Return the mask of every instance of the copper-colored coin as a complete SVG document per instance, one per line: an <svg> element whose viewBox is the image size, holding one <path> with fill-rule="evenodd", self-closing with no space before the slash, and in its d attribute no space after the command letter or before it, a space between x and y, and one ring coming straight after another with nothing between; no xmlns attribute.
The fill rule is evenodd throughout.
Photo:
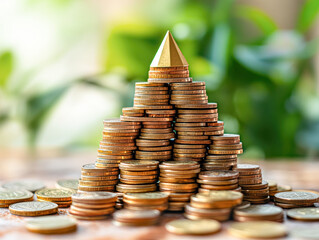
<svg viewBox="0 0 319 240"><path fill-rule="evenodd" d="M129 175L121 174L121 178L125 179L138 180L152 180L157 179L157 175Z"/></svg>
<svg viewBox="0 0 319 240"><path fill-rule="evenodd" d="M169 189L192 189L197 188L198 184L194 183L184 184L166 183L161 182L159 183L160 187L161 187Z"/></svg>
<svg viewBox="0 0 319 240"><path fill-rule="evenodd" d="M79 185L78 189L82 191L87 191L91 192L100 191L114 191L115 186L114 185L106 186L85 186Z"/></svg>
<svg viewBox="0 0 319 240"><path fill-rule="evenodd" d="M111 214L115 211L114 207L107 208L101 209L92 209L80 208L73 205L72 204L69 210L70 213L75 215L82 216L98 216Z"/></svg>
<svg viewBox="0 0 319 240"><path fill-rule="evenodd" d="M163 87L167 85L162 83L158 83L142 82L136 82L135 85L137 87Z"/></svg>
<svg viewBox="0 0 319 240"><path fill-rule="evenodd" d="M145 160L132 160L130 161L122 161L119 166L121 170L137 171L141 171L154 170L158 168L159 161Z"/></svg>
<svg viewBox="0 0 319 240"><path fill-rule="evenodd" d="M208 109L217 108L217 103L208 103L206 104L193 104L179 105L175 105L176 108L189 109Z"/></svg>
<svg viewBox="0 0 319 240"><path fill-rule="evenodd" d="M79 185L84 186L107 186L114 185L118 182L117 178L116 180L103 180L93 181L79 180Z"/></svg>
<svg viewBox="0 0 319 240"><path fill-rule="evenodd" d="M141 151L151 151L155 152L160 151L166 151L171 150L174 148L171 146L164 146L162 147L139 147L138 149Z"/></svg>
<svg viewBox="0 0 319 240"><path fill-rule="evenodd" d="M188 123L183 123L179 122L181 123L175 123L175 127L180 127L181 131L184 128L188 129L190 127L205 127L206 125L206 123L204 122Z"/></svg>
<svg viewBox="0 0 319 240"><path fill-rule="evenodd" d="M238 184L224 185L213 185L205 184L201 184L201 188L212 190L233 190L237 188L238 188L239 185Z"/></svg>
<svg viewBox="0 0 319 240"><path fill-rule="evenodd" d="M126 184L146 184L153 183L157 182L157 179L126 179L121 177L120 182Z"/></svg>
<svg viewBox="0 0 319 240"><path fill-rule="evenodd" d="M234 170L238 171L239 172L241 173L239 174L246 175L255 174L260 172L260 169L259 165L249 164L238 164L236 168Z"/></svg>
<svg viewBox="0 0 319 240"><path fill-rule="evenodd" d="M117 191L126 193L129 192L152 192L156 190L156 184L148 184L134 185L124 184L120 183L122 184L118 184L116 188L117 190Z"/></svg>
<svg viewBox="0 0 319 240"><path fill-rule="evenodd" d="M238 150L213 150L209 149L208 152L210 154L242 154L243 152L243 150L242 149Z"/></svg>
<svg viewBox="0 0 319 240"><path fill-rule="evenodd" d="M136 144L139 148L140 146L142 147L146 147L163 146L168 146L170 144L169 140L150 140L140 139L136 139Z"/></svg>
<svg viewBox="0 0 319 240"><path fill-rule="evenodd" d="M207 145L211 143L211 141L209 140L187 140L177 139L176 138L175 143L182 144L199 145Z"/></svg>
<svg viewBox="0 0 319 240"><path fill-rule="evenodd" d="M183 178L181 179L186 178L195 178L197 177L197 173L191 174L172 174L161 172L160 175L161 177L168 178L174 178L178 179Z"/></svg>
<svg viewBox="0 0 319 240"><path fill-rule="evenodd" d="M200 167L198 163L193 161L167 161L165 162L164 162L159 166L161 170L162 169L180 170L184 171L182 170L196 169Z"/></svg>
<svg viewBox="0 0 319 240"><path fill-rule="evenodd" d="M117 195L116 193L106 192L92 192L88 193L77 193L72 195L72 200L75 202L87 204L99 204L103 203L103 204L107 203L111 203L116 201L117 199Z"/></svg>
<svg viewBox="0 0 319 240"><path fill-rule="evenodd" d="M196 183L195 179L191 178L171 178L163 177L159 177L159 181L161 182L168 183Z"/></svg>
<svg viewBox="0 0 319 240"><path fill-rule="evenodd" d="M138 223L150 220L157 220L160 215L160 211L156 210L132 210L124 209L122 210L116 211L113 215L114 220L122 222L131 223Z"/></svg>
<svg viewBox="0 0 319 240"><path fill-rule="evenodd" d="M153 87L139 86L135 86L135 90L138 91L144 92L145 91L163 91L167 92L168 91L168 87Z"/></svg>
<svg viewBox="0 0 319 240"><path fill-rule="evenodd" d="M183 144L179 144L175 142L174 145L174 149L204 149L205 147L205 145L201 144L197 145Z"/></svg>
<svg viewBox="0 0 319 240"><path fill-rule="evenodd" d="M201 179L212 180L226 180L238 178L239 175L238 172L232 171L204 171L199 174L199 178Z"/></svg>
<svg viewBox="0 0 319 240"><path fill-rule="evenodd" d="M175 78L148 78L148 82L155 83L188 83L192 82L192 78L188 77L179 78L173 77Z"/></svg>
<svg viewBox="0 0 319 240"><path fill-rule="evenodd" d="M121 174L127 175L138 176L144 176L157 175L158 171L157 170L145 171L131 171L121 170Z"/></svg>
<svg viewBox="0 0 319 240"><path fill-rule="evenodd" d="M243 185L242 188L244 190L251 190L255 189L253 190L263 189L268 187L268 182L267 182L263 180L260 184L259 184Z"/></svg>
<svg viewBox="0 0 319 240"><path fill-rule="evenodd" d="M206 184L219 186L228 185L236 184L238 183L238 179L222 180L208 180L198 179L197 182L201 184Z"/></svg>

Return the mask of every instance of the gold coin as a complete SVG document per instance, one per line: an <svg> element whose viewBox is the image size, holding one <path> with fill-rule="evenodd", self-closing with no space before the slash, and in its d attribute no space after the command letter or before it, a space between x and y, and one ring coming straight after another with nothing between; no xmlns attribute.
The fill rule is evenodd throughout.
<svg viewBox="0 0 319 240"><path fill-rule="evenodd" d="M19 189L26 190L31 192L35 192L36 191L44 188L45 186L43 182L34 180L26 179L25 180L13 181L7 182L2 185L3 188L8 189Z"/></svg>
<svg viewBox="0 0 319 240"><path fill-rule="evenodd" d="M277 238L284 237L287 233L286 229L283 224L274 222L266 221L256 221L252 222L247 222L233 223L228 230L230 233L236 237L245 238L259 239L268 238Z"/></svg>
<svg viewBox="0 0 319 240"><path fill-rule="evenodd" d="M314 207L312 208L299 208L291 209L287 211L287 216L293 219L304 221L318 221L319 219L319 209Z"/></svg>
<svg viewBox="0 0 319 240"><path fill-rule="evenodd" d="M124 222L135 222L151 220L158 219L158 218L160 215L160 211L156 210L133 210L124 209L117 211L113 214L113 218L117 221Z"/></svg>
<svg viewBox="0 0 319 240"><path fill-rule="evenodd" d="M7 204L19 202L26 201L32 201L33 197L33 193L30 192L26 190L17 190L3 189L5 190L0 190L0 203L3 204Z"/></svg>
<svg viewBox="0 0 319 240"><path fill-rule="evenodd" d="M78 185L79 181L78 179L60 179L62 180L58 180L56 184L57 188L61 188L68 189L76 190L78 189Z"/></svg>
<svg viewBox="0 0 319 240"><path fill-rule="evenodd" d="M38 198L44 200L64 201L72 199L71 198L72 194L76 193L76 191L75 190L65 189L47 188L44 188L46 189L39 190L35 193L37 197Z"/></svg>
<svg viewBox="0 0 319 240"><path fill-rule="evenodd" d="M218 221L205 219L201 220L196 220L178 219L180 220L175 220L170 222L165 225L165 227L167 231L175 234L188 235L205 235L214 233L218 232L221 228L221 224Z"/></svg>
<svg viewBox="0 0 319 240"><path fill-rule="evenodd" d="M11 214L22 216L39 216L52 214L57 213L58 209L58 205L56 203L50 202L45 202L31 201L29 202L23 202L17 203L10 205L9 210Z"/></svg>
<svg viewBox="0 0 319 240"><path fill-rule="evenodd" d="M76 225L77 225L75 220L69 217L65 216L44 216L46 217L41 217L30 219L26 221L26 227L29 231L38 233L47 234L60 234L69 232L77 230L76 229Z"/></svg>
<svg viewBox="0 0 319 240"><path fill-rule="evenodd" d="M175 108L190 109L208 109L217 108L217 103L208 103L206 104L191 104L179 105L175 105Z"/></svg>
<svg viewBox="0 0 319 240"><path fill-rule="evenodd" d="M283 210L279 207L267 204L263 204L265 205L252 205L248 207L240 209L236 208L234 211L234 214L238 216L255 217L263 217L268 216L266 217L273 216L281 215L283 214Z"/></svg>
<svg viewBox="0 0 319 240"><path fill-rule="evenodd" d="M115 202L117 199L117 195L116 193L106 192L92 192L88 193L76 193L72 195L72 200L75 202L89 204L87 203L95 204L108 203Z"/></svg>

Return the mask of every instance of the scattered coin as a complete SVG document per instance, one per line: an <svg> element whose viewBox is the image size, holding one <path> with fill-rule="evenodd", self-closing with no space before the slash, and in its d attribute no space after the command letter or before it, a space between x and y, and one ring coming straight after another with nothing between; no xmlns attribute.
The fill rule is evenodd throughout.
<svg viewBox="0 0 319 240"><path fill-rule="evenodd" d="M5 189L0 191L0 207L7 207L11 204L21 202L28 201L32 201L33 199L33 193L30 192L26 190L15 190Z"/></svg>
<svg viewBox="0 0 319 240"><path fill-rule="evenodd" d="M319 208L314 208L308 207L310 208L299 208L291 209L287 211L287 216L291 218L296 220L307 221L318 221L319 219Z"/></svg>
<svg viewBox="0 0 319 240"><path fill-rule="evenodd" d="M255 221L253 222L245 222L235 223L231 224L229 228L228 229L229 233L230 233L236 237L243 238L259 239L270 238L277 238L284 237L287 233L286 229L283 224L275 222L265 221Z"/></svg>
<svg viewBox="0 0 319 240"><path fill-rule="evenodd" d="M170 222L165 225L165 227L167 231L175 234L184 235L203 235L212 234L217 232L221 230L221 225L218 221L214 220L204 219L196 220L182 219L178 219L180 220L175 220Z"/></svg>
<svg viewBox="0 0 319 240"><path fill-rule="evenodd" d="M10 189L23 189L32 192L34 192L41 189L45 188L45 186L43 182L35 180L27 179L24 180L14 181L7 182L2 185L3 188Z"/></svg>
<svg viewBox="0 0 319 240"><path fill-rule="evenodd" d="M120 226L142 226L153 225L157 223L160 215L160 211L156 210L135 210L124 209L117 211L113 214L114 224Z"/></svg>
<svg viewBox="0 0 319 240"><path fill-rule="evenodd" d="M78 190L78 186L79 180L77 179L62 179L57 181L56 186L59 188L69 189Z"/></svg>
<svg viewBox="0 0 319 240"><path fill-rule="evenodd" d="M9 206L9 210L11 214L22 216L39 216L53 214L57 213L58 209L58 205L57 204L52 202L47 202L31 201L29 202L23 202L12 204Z"/></svg>
<svg viewBox="0 0 319 240"><path fill-rule="evenodd" d="M26 227L29 231L37 233L46 234L61 234L71 232L76 230L77 225L75 220L67 216L44 216L46 217L41 217L29 219L26 222Z"/></svg>

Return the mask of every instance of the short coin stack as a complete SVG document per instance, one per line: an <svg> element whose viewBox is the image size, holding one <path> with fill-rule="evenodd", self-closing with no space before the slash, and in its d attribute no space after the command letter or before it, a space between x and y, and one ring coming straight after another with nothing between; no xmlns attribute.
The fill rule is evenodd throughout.
<svg viewBox="0 0 319 240"><path fill-rule="evenodd" d="M161 192L150 192L146 193L128 193L124 194L124 200L123 198L125 208L133 210L142 210L155 209L161 211L165 211L168 207L168 194Z"/></svg>
<svg viewBox="0 0 319 240"><path fill-rule="evenodd" d="M109 215L115 211L115 203L117 199L117 194L109 192L92 192L88 193L77 193L71 196L73 202L70 208L69 213L72 217L83 220L98 220L107 218Z"/></svg>
<svg viewBox="0 0 319 240"><path fill-rule="evenodd" d="M11 189L6 190L2 189L4 190L0 190L0 208L4 208L9 207L10 204L18 203L19 202L32 201L33 199L33 193L30 192L26 190L17 190L19 189L13 190L15 189L9 190Z"/></svg>
<svg viewBox="0 0 319 240"><path fill-rule="evenodd" d="M256 221L265 220L270 221L283 222L284 218L284 213L282 209L282 208L271 205L265 204L261 205L252 205L246 208L235 209L234 212L234 220L242 222L247 221Z"/></svg>
<svg viewBox="0 0 319 240"><path fill-rule="evenodd" d="M319 195L315 193L310 192L294 191L290 191L288 192L284 192L276 193L274 199L276 207L277 206L284 208L292 208L309 207L313 206L319 199Z"/></svg>
<svg viewBox="0 0 319 240"><path fill-rule="evenodd" d="M230 217L232 208L240 204L241 204L243 196L240 192L232 191L211 191L208 193L199 193L191 197L191 201L190 204L186 205L185 210L185 216L190 219L196 220L197 219L212 219L220 221L227 221Z"/></svg>
<svg viewBox="0 0 319 240"><path fill-rule="evenodd" d="M160 211L156 210L137 210L121 209L123 210L116 211L113 215L113 223L118 226L147 226L156 224L158 222L160 214Z"/></svg>
<svg viewBox="0 0 319 240"><path fill-rule="evenodd" d="M75 231L77 227L77 223L76 222L73 218L66 216L45 216L43 217L32 218L27 220L26 221L26 228L31 232L43 234L62 234L71 232Z"/></svg>
<svg viewBox="0 0 319 240"><path fill-rule="evenodd" d="M196 193L198 185L196 182L196 178L200 170L200 166L197 162L188 160L189 161L183 160L185 161L169 161L163 162L160 166L160 181L159 185L160 191L164 192L169 194L169 204L168 211L182 211L185 205L189 202L190 196Z"/></svg>
<svg viewBox="0 0 319 240"><path fill-rule="evenodd" d="M117 191L124 193L133 193L152 192L156 191L157 187L156 183L157 183L158 168L159 162L150 160L133 160L129 161L122 161L119 166L120 170L120 176L121 174L120 181L121 183L117 185Z"/></svg>
<svg viewBox="0 0 319 240"><path fill-rule="evenodd" d="M141 127L141 122L124 122L117 119L113 119L111 120L104 120L103 140L100 142L100 146L98 152L97 159L95 165L99 168L104 168L113 171L114 168L118 168L119 163L123 160L129 160L133 159L133 151L136 150L135 140L139 134L139 131Z"/></svg>
<svg viewBox="0 0 319 240"><path fill-rule="evenodd" d="M206 193L204 192L208 192L211 190L235 190L240 191L240 189L238 185L238 176L239 176L238 172L229 170L230 171L224 171L217 170L213 171L203 171L199 174L197 182L200 184L199 192Z"/></svg>
<svg viewBox="0 0 319 240"><path fill-rule="evenodd" d="M225 134L220 136L211 136L210 138L212 141L211 145L209 145L208 155L207 155L203 165L203 169L208 170L230 170L237 165L237 155L243 153L242 144L240 141L240 136L235 134Z"/></svg>
<svg viewBox="0 0 319 240"><path fill-rule="evenodd" d="M234 170L239 172L239 184L242 189L242 193L244 194L244 200L248 201L253 204L261 204L268 203L270 199L269 196L269 189L268 184L267 182L262 180L262 175L260 167L258 165L248 164L238 164L236 168Z"/></svg>
<svg viewBox="0 0 319 240"><path fill-rule="evenodd" d="M269 185L269 195L271 200L275 199L274 198L274 196L276 193L283 192L292 191L292 187L288 185L278 185L278 184L274 182L270 182Z"/></svg>
<svg viewBox="0 0 319 240"><path fill-rule="evenodd" d="M36 191L37 200L40 201L46 201L53 202L57 204L59 208L65 208L70 206L72 202L72 198L70 197L77 191L73 190L63 189L50 188L47 188L43 189Z"/></svg>
<svg viewBox="0 0 319 240"><path fill-rule="evenodd" d="M82 192L108 191L114 191L115 189L115 185L116 185L118 181L119 169L118 167L106 168L100 168L98 167L94 164L87 164L83 166L82 165L81 178L79 181L78 190Z"/></svg>

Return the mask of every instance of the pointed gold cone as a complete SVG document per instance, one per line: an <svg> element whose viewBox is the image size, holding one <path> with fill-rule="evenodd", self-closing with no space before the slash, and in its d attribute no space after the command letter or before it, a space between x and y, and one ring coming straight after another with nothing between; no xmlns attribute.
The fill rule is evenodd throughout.
<svg viewBox="0 0 319 240"><path fill-rule="evenodd" d="M175 41L173 37L169 31L168 30L155 56L150 66L153 67L173 67L184 66L188 66L188 64L186 60Z"/></svg>

